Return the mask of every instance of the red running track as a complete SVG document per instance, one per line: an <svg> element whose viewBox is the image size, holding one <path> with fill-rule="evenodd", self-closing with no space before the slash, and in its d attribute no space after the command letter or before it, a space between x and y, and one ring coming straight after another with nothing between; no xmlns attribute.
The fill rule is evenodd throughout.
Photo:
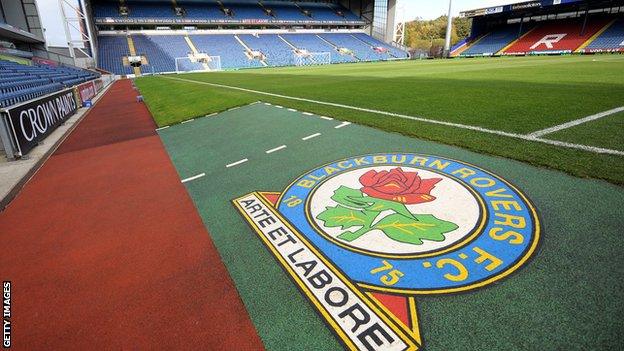
<svg viewBox="0 0 624 351"><path fill-rule="evenodd" d="M136 94L128 80L116 82L68 138L26 185L5 211L0 214L0 279L12 281L12 344L14 349L160 349L259 350L263 347L223 263L155 131L155 125L146 107L135 100Z"/></svg>

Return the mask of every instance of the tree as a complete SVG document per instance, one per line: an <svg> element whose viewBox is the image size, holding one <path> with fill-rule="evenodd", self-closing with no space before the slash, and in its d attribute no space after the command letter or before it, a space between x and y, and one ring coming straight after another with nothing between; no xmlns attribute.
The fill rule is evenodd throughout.
<svg viewBox="0 0 624 351"><path fill-rule="evenodd" d="M446 28L447 16L441 16L433 20L427 20L419 19L406 23L406 34L405 43L409 48L429 51L433 48L443 46L446 33ZM453 19L453 28L451 34L451 43L454 44L470 35L471 25L470 19L457 17Z"/></svg>

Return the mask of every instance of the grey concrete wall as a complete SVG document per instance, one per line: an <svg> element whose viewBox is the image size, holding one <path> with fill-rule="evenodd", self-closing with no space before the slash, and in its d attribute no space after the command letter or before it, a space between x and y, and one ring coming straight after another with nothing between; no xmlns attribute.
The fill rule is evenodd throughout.
<svg viewBox="0 0 624 351"><path fill-rule="evenodd" d="M25 9L25 14L28 26L29 26L29 31L34 34L42 38L44 37L41 23L39 17L38 11L34 0L22 0L24 11Z"/></svg>
<svg viewBox="0 0 624 351"><path fill-rule="evenodd" d="M11 25L17 27L26 31L29 31L27 20L23 9L21 0L0 0L6 18L6 22Z"/></svg>
<svg viewBox="0 0 624 351"><path fill-rule="evenodd" d="M394 40L395 29L396 21L396 15L397 7L396 0L388 0L387 24L385 40L387 42L393 42Z"/></svg>

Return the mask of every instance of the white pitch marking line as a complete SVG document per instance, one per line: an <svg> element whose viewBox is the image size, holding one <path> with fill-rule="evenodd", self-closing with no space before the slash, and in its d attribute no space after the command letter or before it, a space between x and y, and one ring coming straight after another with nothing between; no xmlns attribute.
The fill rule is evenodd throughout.
<svg viewBox="0 0 624 351"><path fill-rule="evenodd" d="M594 147L586 145L566 143L533 137L521 134L489 129L475 126L443 121L401 114L378 110L363 108L354 106L290 96L272 93L226 85L214 83L196 81L188 79L162 76L166 79L182 81L234 90L281 98L312 103L370 113L394 117L426 123L441 125L491 134L554 145L597 153L610 154L624 156L624 151Z"/></svg>
<svg viewBox="0 0 624 351"><path fill-rule="evenodd" d="M246 158L241 160L240 160L236 162L226 165L226 168L230 168L241 164L246 162L249 160Z"/></svg>
<svg viewBox="0 0 624 351"><path fill-rule="evenodd" d="M589 116L558 125L541 130L528 134L529 137L539 138L547 134L550 134L561 130L566 129L585 123L605 117L624 111L624 106L616 108Z"/></svg>
<svg viewBox="0 0 624 351"><path fill-rule="evenodd" d="M325 116L320 116L320 118L330 121L332 121L335 119Z"/></svg>
<svg viewBox="0 0 624 351"><path fill-rule="evenodd" d="M290 108L288 108L288 111L294 112L298 111L297 110Z"/></svg>
<svg viewBox="0 0 624 351"><path fill-rule="evenodd" d="M277 151L284 149L288 146L285 145L282 145L280 146L266 151L266 154L270 154Z"/></svg>
<svg viewBox="0 0 624 351"><path fill-rule="evenodd" d="M163 130L168 128L171 126L163 126L165 127L157 128L156 131L158 131Z"/></svg>
<svg viewBox="0 0 624 351"><path fill-rule="evenodd" d="M341 124L334 127L335 129L339 129L343 127L347 126L351 124L350 122L345 122L341 123Z"/></svg>
<svg viewBox="0 0 624 351"><path fill-rule="evenodd" d="M311 135L310 135L303 138L300 140L306 141L313 138L317 137L321 135L321 133L316 133Z"/></svg>
<svg viewBox="0 0 624 351"><path fill-rule="evenodd" d="M194 121L194 119L188 119L190 120L182 121L181 124L184 124Z"/></svg>
<svg viewBox="0 0 624 351"><path fill-rule="evenodd" d="M304 115L312 116L313 114L309 112L303 112Z"/></svg>
<svg viewBox="0 0 624 351"><path fill-rule="evenodd" d="M205 176L205 173L201 173L201 174L196 175L192 177L187 178L182 180L181 182L184 183L195 180L199 178L201 178Z"/></svg>

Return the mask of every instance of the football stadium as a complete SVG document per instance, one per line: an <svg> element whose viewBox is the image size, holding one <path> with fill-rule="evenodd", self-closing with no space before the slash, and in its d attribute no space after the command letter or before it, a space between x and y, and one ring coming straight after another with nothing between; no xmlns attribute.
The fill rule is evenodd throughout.
<svg viewBox="0 0 624 351"><path fill-rule="evenodd" d="M21 350L179 349L184 350L623 350L624 334L624 0L441 1L402 0L0 0L0 276L3 282L3 348ZM424 18L434 6L439 17Z"/></svg>

